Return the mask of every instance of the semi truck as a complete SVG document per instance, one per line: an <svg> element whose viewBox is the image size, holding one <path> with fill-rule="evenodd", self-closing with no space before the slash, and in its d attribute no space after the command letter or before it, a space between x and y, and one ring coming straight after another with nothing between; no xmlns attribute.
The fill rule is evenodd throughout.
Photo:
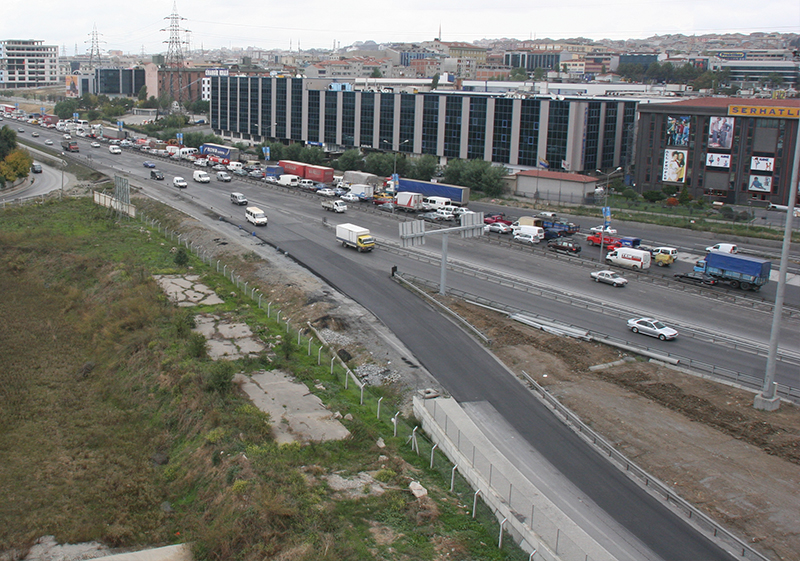
<svg viewBox="0 0 800 561"><path fill-rule="evenodd" d="M421 193L425 197L442 197L449 198L455 206L463 206L467 205L469 201L470 189L467 187L409 179L400 177L399 182L398 191Z"/></svg>
<svg viewBox="0 0 800 561"><path fill-rule="evenodd" d="M368 229L349 223L336 225L336 235L337 241L341 242L343 247L352 247L356 249L360 252L366 252L370 251L374 248L375 242Z"/></svg>
<svg viewBox="0 0 800 561"><path fill-rule="evenodd" d="M199 153L208 156L214 156L231 161L239 161L240 152L238 148L210 143L204 143L199 148Z"/></svg>
<svg viewBox="0 0 800 561"><path fill-rule="evenodd" d="M329 167L313 165L308 164L305 168L305 178L310 179L318 183L332 184L334 180L334 169Z"/></svg>
<svg viewBox="0 0 800 561"><path fill-rule="evenodd" d="M770 261L754 257L717 252L709 252L705 258L697 262L694 267L695 271L705 273L734 288L757 291L768 282L772 266Z"/></svg>
<svg viewBox="0 0 800 561"><path fill-rule="evenodd" d="M285 160L280 160L278 163L279 166L283 168L286 174L295 175L302 179L306 177L306 169L308 165L304 163L300 162Z"/></svg>
<svg viewBox="0 0 800 561"><path fill-rule="evenodd" d="M343 201L339 200L324 200L321 204L322 208L326 210L338 213L344 213L347 209L347 205Z"/></svg>

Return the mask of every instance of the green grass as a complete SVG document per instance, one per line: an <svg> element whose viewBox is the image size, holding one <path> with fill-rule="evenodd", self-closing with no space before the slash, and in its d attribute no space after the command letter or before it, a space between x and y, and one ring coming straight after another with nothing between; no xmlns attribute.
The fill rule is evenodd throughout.
<svg viewBox="0 0 800 561"><path fill-rule="evenodd" d="M450 469L442 456L429 468L430 443L421 438L422 456L411 453L406 441L413 427L401 422L395 438L387 415L375 418L378 397L383 397L383 412L396 410L403 397L395 387L371 388L360 405L360 392L352 382L344 389L344 372L338 367L331 377L328 358L318 367L315 354L307 356L307 338L280 349L270 361L266 356L220 364L207 359L190 332L193 313L212 312L244 321L263 338L286 337L285 324L278 325L222 276L191 255L188 266L225 301L217 307L187 311L170 304L151 276L188 271L176 265L169 241L135 221L120 220L87 200L69 200L0 210L0 313L6 320L0 327L0 397L4 413L0 418L0 485L5 491L0 506L0 549L24 548L41 535L52 534L62 543L95 540L114 546L137 547L190 541L199 559L262 559L283 555L293 560L434 559L449 551L459 559L526 559L513 545L496 549L498 525L484 506L475 521L462 505L471 503L471 490L459 477L455 494L448 493ZM355 417L347 423L352 439L305 445L279 445L270 438L270 419L231 388L232 373L269 367L289 370L336 411ZM321 476L339 471L344 476L365 470L379 471L390 487L383 495L335 501ZM411 478L422 481L436 502L420 504L406 489ZM165 464L152 461L157 454L169 458ZM383 450L374 445L380 436L387 442ZM392 539L377 539L376 530Z"/></svg>

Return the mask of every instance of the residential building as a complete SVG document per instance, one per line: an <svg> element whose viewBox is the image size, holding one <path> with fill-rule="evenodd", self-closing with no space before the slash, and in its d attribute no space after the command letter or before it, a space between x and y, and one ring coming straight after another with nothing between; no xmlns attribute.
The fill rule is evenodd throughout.
<svg viewBox="0 0 800 561"><path fill-rule="evenodd" d="M800 99L776 100L708 97L680 101L673 103L656 103L639 106L639 119L636 146L635 184L637 191L659 190L668 185L687 190L693 198L735 204L766 205L770 203L787 206L792 168L797 165L793 160L794 147L798 140L798 125L800 121Z"/></svg>
<svg viewBox="0 0 800 561"><path fill-rule="evenodd" d="M32 88L57 85L59 81L59 64L58 47L54 45L45 45L43 40L2 40L0 44L0 89Z"/></svg>

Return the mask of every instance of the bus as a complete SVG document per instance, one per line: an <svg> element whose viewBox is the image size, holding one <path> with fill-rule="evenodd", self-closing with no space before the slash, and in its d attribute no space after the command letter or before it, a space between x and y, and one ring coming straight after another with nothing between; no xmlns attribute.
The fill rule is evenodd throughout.
<svg viewBox="0 0 800 561"><path fill-rule="evenodd" d="M79 147L77 141L73 140L63 140L61 143L62 149L71 152L79 152Z"/></svg>

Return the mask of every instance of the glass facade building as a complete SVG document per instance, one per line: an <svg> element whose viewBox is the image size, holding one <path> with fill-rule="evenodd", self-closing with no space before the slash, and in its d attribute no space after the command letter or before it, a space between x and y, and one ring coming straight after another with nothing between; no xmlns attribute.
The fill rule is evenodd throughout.
<svg viewBox="0 0 800 561"><path fill-rule="evenodd" d="M550 170L591 171L626 165L632 157L637 102L609 97L530 95L508 95L504 93L455 91L414 93L334 90L325 87L324 81L300 78L211 76L211 124L215 134L234 142L246 141L253 144L269 141L322 143L327 151L334 152L355 148L435 155L441 159L482 159L493 163L524 168L547 164Z"/></svg>

